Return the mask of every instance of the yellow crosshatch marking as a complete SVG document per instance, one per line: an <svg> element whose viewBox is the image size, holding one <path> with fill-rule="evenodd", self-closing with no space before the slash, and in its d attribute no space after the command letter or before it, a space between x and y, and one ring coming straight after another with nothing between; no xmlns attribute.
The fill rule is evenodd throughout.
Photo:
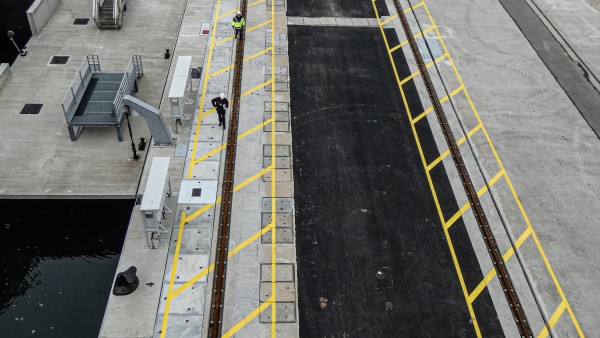
<svg viewBox="0 0 600 338"><path fill-rule="evenodd" d="M248 33L266 25L268 25L273 20L268 20L261 23L251 27L245 30L245 33ZM231 35L227 37L217 41L214 45L215 46L219 45L228 41L233 40L234 36L235 35Z"/></svg>
<svg viewBox="0 0 600 338"><path fill-rule="evenodd" d="M240 10L239 7L229 11L222 14L218 17L220 19L224 17L231 16L229 15L233 16L233 14ZM252 7L258 4L265 2L265 0L258 0L248 4L248 8Z"/></svg>
<svg viewBox="0 0 600 338"><path fill-rule="evenodd" d="M427 171L431 171L435 166L447 156L451 153L449 149L445 151L427 166ZM459 146L467 140L467 137L470 138L478 131L481 129L481 124L478 124L477 126L470 131L469 131L467 135L462 137L456 142L458 147Z"/></svg>
<svg viewBox="0 0 600 338"><path fill-rule="evenodd" d="M421 2L411 7L404 10L403 11L405 14L418 8L422 6L425 3ZM388 23L397 18L398 18L398 14L394 14L385 20L381 22L381 25L384 26Z"/></svg>
<svg viewBox="0 0 600 338"><path fill-rule="evenodd" d="M427 33L435 29L435 26L432 26L428 28L414 35L413 35L415 39L422 36ZM398 45L389 50L391 51L389 52L393 52L402 47L408 43L408 40L404 40Z"/></svg>
<svg viewBox="0 0 600 338"><path fill-rule="evenodd" d="M493 179L504 178L512 195L527 226L527 230L520 236L515 245L517 250L527 238L532 237L555 286L562 300L561 304L550 319L549 326L553 327L566 309L580 337L584 336L572 309L567 300L555 274L546 256L539 240L523 207L519 197L502 163L498 154L465 86L440 32L425 2L423 2L424 9L430 21L431 27L414 36L421 36L431 29L435 30L436 35L460 85L455 91L441 100L446 101L459 91L463 90L471 111L477 119L477 126L459 141L465 142L466 137L470 137L476 132L481 130L492 153L501 170ZM406 81L400 81L392 55L392 52L405 45L407 41L391 49L384 32L382 22L379 17L374 1L372 0L373 7L378 20L382 36L387 49L390 60L408 116L411 121L413 133L422 159L426 174L441 221L444 225L444 230L455 266L473 323L477 336L482 337L479 329L471 303L487 285L495 274L494 270L490 271L472 294L466 293L463 277L455 255L453 246L446 227L449 222L445 223L429 171L449 154L445 153L429 165L426 164L414 124L429 113L434 107L430 108L413 120L410 112L402 86ZM503 257L504 261L508 259L514 254L514 248L510 248ZM549 328L545 327L540 333L540 337L547 337ZM464 205L459 211L460 215L466 211ZM487 191L486 187L477 194ZM453 216L452 223L456 220ZM413 74L409 79L417 75ZM466 209L470 208L467 204Z"/></svg>
<svg viewBox="0 0 600 338"><path fill-rule="evenodd" d="M271 297L259 306L242 320L234 325L231 329L224 333L223 337L231 337L267 308L271 307L271 333L272 337L276 336L276 246L276 234L274 230L276 226L276 182L274 165L270 165L235 186L234 193L268 173L271 173L271 215L272 223L261 229L228 252L228 257L232 257L240 252L250 244L258 240L261 236L270 231L272 232L271 239ZM174 279L176 272L183 230L186 224L202 214L212 209L216 204L220 203L221 197L217 197L214 203L206 205L188 215L182 211L178 234L178 237L167 295L161 333L161 338L165 338L171 302L175 298L196 282L210 273L214 270L214 263L203 269L177 289L173 290ZM199 109L198 117L190 162L188 177L192 176L193 167L208 157L224 149L227 145L223 144L196 159L198 136L200 131L201 119L215 112L214 108L202 113L202 109L206 97L207 79L233 68L228 66L210 75L205 74ZM238 135L238 141L271 123L271 163L275 163L275 150L276 144L274 123L275 119L275 86L271 86L271 117ZM271 23L271 46L275 46L274 39L275 34L274 1L271 5L271 19L248 29L247 32L257 29ZM210 69L210 64L214 47L232 38L227 38L214 43L218 17L214 17L213 29L206 69ZM275 82L275 72L272 73L271 79L244 92L241 96L246 96ZM269 52L274 47L270 47L243 59L246 62ZM271 64L273 70L275 66L275 53L271 53ZM215 13L219 13L220 0L217 0ZM265 1L264 0L257 0L248 5L252 6ZM220 17L226 16L229 12L219 16Z"/></svg>
<svg viewBox="0 0 600 338"><path fill-rule="evenodd" d="M450 98L454 96L464 89L464 88L461 84L461 86L457 88L448 95L445 96L439 100L440 104L446 102ZM411 124L415 124L420 120L431 112L433 111L433 106L431 106L422 113L415 118L411 120Z"/></svg>

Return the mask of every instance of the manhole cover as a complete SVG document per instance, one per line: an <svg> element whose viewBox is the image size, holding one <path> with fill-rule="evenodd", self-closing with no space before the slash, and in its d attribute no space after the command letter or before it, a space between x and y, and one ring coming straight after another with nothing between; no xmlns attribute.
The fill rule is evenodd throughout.
<svg viewBox="0 0 600 338"><path fill-rule="evenodd" d="M20 113L21 114L38 114L40 111L43 105L44 104L25 104L23 108Z"/></svg>
<svg viewBox="0 0 600 338"><path fill-rule="evenodd" d="M54 64L65 65L69 59L71 57L67 56L53 56L50 61L50 64Z"/></svg>
<svg viewBox="0 0 600 338"><path fill-rule="evenodd" d="M90 19L88 18L76 18L73 23L73 25L87 25Z"/></svg>

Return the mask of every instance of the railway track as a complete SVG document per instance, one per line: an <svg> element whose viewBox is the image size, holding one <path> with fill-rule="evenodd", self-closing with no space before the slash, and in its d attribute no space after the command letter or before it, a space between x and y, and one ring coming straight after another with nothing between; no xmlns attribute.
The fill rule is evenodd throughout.
<svg viewBox="0 0 600 338"><path fill-rule="evenodd" d="M235 162L238 130L239 113L244 52L245 31L243 36L237 40L233 75L232 104L231 115L227 138L225 163L223 180L218 232L213 283L212 286L210 319L208 332L208 336L215 338L221 336L223 311L224 304L230 230L234 179ZM247 0L242 0L240 4L240 10L244 18L246 18L247 8Z"/></svg>
<svg viewBox="0 0 600 338"><path fill-rule="evenodd" d="M455 138L452 133L439 99L428 72L426 65L420 52L410 26L402 8L398 0L393 0L394 5L421 75L428 94L432 102L433 108L447 144L449 148L453 161L458 172L464 189L492 261L518 330L521 337L534 337L520 301L513 284L506 266L487 219L460 152Z"/></svg>

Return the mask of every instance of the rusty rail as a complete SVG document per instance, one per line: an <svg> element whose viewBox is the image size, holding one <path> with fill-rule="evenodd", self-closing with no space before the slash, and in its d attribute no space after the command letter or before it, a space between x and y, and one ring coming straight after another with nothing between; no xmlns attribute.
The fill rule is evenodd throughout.
<svg viewBox="0 0 600 338"><path fill-rule="evenodd" d="M227 139L225 163L223 180L217 245L215 259L213 284L211 298L211 309L208 336L214 338L220 337L222 333L222 322L225 292L230 228L234 182L235 158L238 132L239 110L241 95L241 89L243 62L245 33L237 40L234 67L231 115ZM247 8L247 0L241 0L240 9L244 18L246 18Z"/></svg>
<svg viewBox="0 0 600 338"><path fill-rule="evenodd" d="M428 94L432 102L435 113L450 151L454 163L461 179L464 189L481 232L489 254L491 258L502 288L510 308L518 330L521 337L534 337L517 294L515 290L507 268L505 264L480 202L479 198L467 170L455 139L452 133L439 99L430 77L425 63L419 50L405 14L399 3L399 0L393 0L396 10L412 52L414 56Z"/></svg>

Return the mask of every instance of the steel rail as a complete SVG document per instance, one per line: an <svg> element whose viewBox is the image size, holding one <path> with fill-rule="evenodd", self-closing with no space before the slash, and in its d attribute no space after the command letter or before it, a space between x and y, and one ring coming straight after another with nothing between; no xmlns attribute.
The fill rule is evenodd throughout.
<svg viewBox="0 0 600 338"><path fill-rule="evenodd" d="M213 282L211 298L211 309L208 336L212 338L220 337L222 333L222 324L225 293L229 240L234 182L235 161L237 140L242 77L245 33L237 39L234 67L232 96L231 94L232 106L227 140L224 173L223 177L219 224L216 253L215 257ZM247 0L241 0L240 9L243 18L246 18L247 8Z"/></svg>
<svg viewBox="0 0 600 338"><path fill-rule="evenodd" d="M452 156L453 161L459 174L462 184L481 232L505 296L507 300L518 330L521 337L533 337L533 335L520 301L514 287L507 268L505 264L480 202L479 198L469 175L457 144L451 130L437 94L430 77L425 63L419 50L406 17L399 3L399 0L393 0L394 4L410 47L415 59L437 118Z"/></svg>

